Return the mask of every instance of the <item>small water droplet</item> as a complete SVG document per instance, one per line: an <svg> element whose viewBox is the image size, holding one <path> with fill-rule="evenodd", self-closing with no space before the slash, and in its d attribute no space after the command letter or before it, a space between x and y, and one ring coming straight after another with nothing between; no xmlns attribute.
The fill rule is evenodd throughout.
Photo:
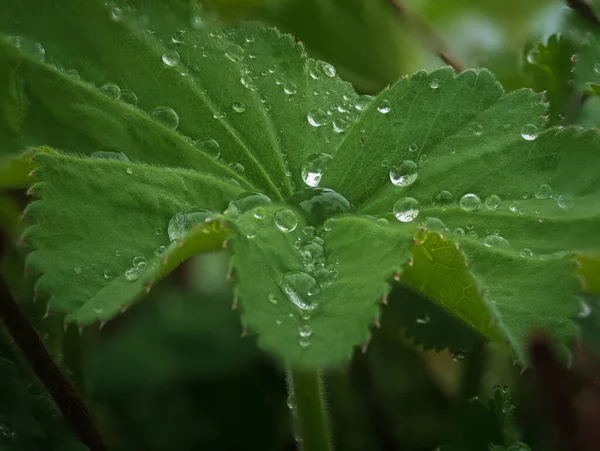
<svg viewBox="0 0 600 451"><path fill-rule="evenodd" d="M242 164L238 162L233 162L235 163L230 163L229 166L231 169L240 175L243 175L245 172L245 168Z"/></svg>
<svg viewBox="0 0 600 451"><path fill-rule="evenodd" d="M304 338L307 338L311 336L313 332L312 327L308 324L304 324L299 327L299 335Z"/></svg>
<svg viewBox="0 0 600 451"><path fill-rule="evenodd" d="M460 350L456 350L456 351L451 352L451 356L454 361L456 362L464 360L466 356L464 351Z"/></svg>
<svg viewBox="0 0 600 451"><path fill-rule="evenodd" d="M147 259L142 256L137 256L132 259L133 266L137 267L141 270L145 268L147 264Z"/></svg>
<svg viewBox="0 0 600 451"><path fill-rule="evenodd" d="M538 50L536 49L531 49L533 50L529 51L526 57L528 63L531 64L536 64L538 63L540 58L540 54Z"/></svg>
<svg viewBox="0 0 600 451"><path fill-rule="evenodd" d="M532 141L536 139L538 136L538 129L535 125L531 124L527 124L521 128L521 134L522 138L528 141Z"/></svg>
<svg viewBox="0 0 600 451"><path fill-rule="evenodd" d="M185 30L183 29L178 31L177 31L171 35L171 42L175 44L183 44L185 41Z"/></svg>
<svg viewBox="0 0 600 451"><path fill-rule="evenodd" d="M179 53L175 50L167 50L162 56L162 60L164 64L170 67L174 67L178 65L180 61L180 57Z"/></svg>
<svg viewBox="0 0 600 451"><path fill-rule="evenodd" d="M393 166L389 172L389 177L392 183L396 186L401 187L405 187L410 185L414 183L418 177L418 169L417 164L410 160L406 160L398 167Z"/></svg>
<svg viewBox="0 0 600 451"><path fill-rule="evenodd" d="M381 101L377 107L377 109L380 113L385 114L389 113L391 110L391 105L389 101L390 100L385 99Z"/></svg>
<svg viewBox="0 0 600 451"><path fill-rule="evenodd" d="M428 314L426 313L420 314L422 315L417 316L416 320L417 324L424 325L428 324L430 322L430 318Z"/></svg>
<svg viewBox="0 0 600 451"><path fill-rule="evenodd" d="M73 269L75 274L78 275L79 275L83 272L82 271L81 267L77 266L76 265Z"/></svg>
<svg viewBox="0 0 600 451"><path fill-rule="evenodd" d="M420 165L423 165L427 163L428 161L428 155L426 154L421 154L419 157L419 161Z"/></svg>
<svg viewBox="0 0 600 451"><path fill-rule="evenodd" d="M216 159L220 156L221 152L219 143L215 140L211 138L205 138L195 142L194 146L199 149L205 152L212 157Z"/></svg>
<svg viewBox="0 0 600 451"><path fill-rule="evenodd" d="M346 131L349 127L350 124L349 121L343 118L337 118L333 120L332 124L334 132L338 133L342 133Z"/></svg>
<svg viewBox="0 0 600 451"><path fill-rule="evenodd" d="M463 237L465 236L465 232L464 229L460 228L455 228L452 232L453 234L457 236Z"/></svg>
<svg viewBox="0 0 600 451"><path fill-rule="evenodd" d="M417 200L410 197L406 197L399 200L394 204L393 208L393 212L395 216L399 221L404 222L411 222L418 216L419 212L419 204Z"/></svg>
<svg viewBox="0 0 600 451"><path fill-rule="evenodd" d="M114 100L118 100L121 96L121 90L119 86L117 84L113 83L106 83L99 88L99 91L104 95Z"/></svg>
<svg viewBox="0 0 600 451"><path fill-rule="evenodd" d="M317 109L312 111L307 114L307 120L310 125L317 128L327 124L328 122L328 117L326 113L321 109Z"/></svg>
<svg viewBox="0 0 600 451"><path fill-rule="evenodd" d="M361 111L365 111L371 103L373 99L373 97L369 95L360 95L356 100L354 106L356 110Z"/></svg>
<svg viewBox="0 0 600 451"><path fill-rule="evenodd" d="M509 210L514 213L518 212L520 208L520 203L517 201L513 201L509 206Z"/></svg>
<svg viewBox="0 0 600 451"><path fill-rule="evenodd" d="M535 190L534 195L536 199L548 199L552 198L553 191L551 186L547 184L542 184Z"/></svg>
<svg viewBox="0 0 600 451"><path fill-rule="evenodd" d="M423 223L422 222L422 226L426 228L428 230L434 232L440 232L446 228L446 227L443 221L438 218L434 217L427 217Z"/></svg>
<svg viewBox="0 0 600 451"><path fill-rule="evenodd" d="M597 72L595 73L600 74L600 63L595 63L594 66L594 72Z"/></svg>
<svg viewBox="0 0 600 451"><path fill-rule="evenodd" d="M316 153L308 156L303 163L301 170L301 178L306 185L310 187L317 187L319 184L323 174L332 159L332 156L324 153Z"/></svg>
<svg viewBox="0 0 600 451"><path fill-rule="evenodd" d="M268 300L271 304L276 305L278 303L278 299L277 298L273 293L269 293L267 297L268 297Z"/></svg>
<svg viewBox="0 0 600 451"><path fill-rule="evenodd" d="M302 348L306 348L310 346L311 342L307 339L306 338L302 338L299 340L299 344ZM300 440L296 439L298 440L296 441L302 441Z"/></svg>
<svg viewBox="0 0 600 451"><path fill-rule="evenodd" d="M166 248L164 245L162 245L155 249L154 254L155 256L159 256L163 254Z"/></svg>
<svg viewBox="0 0 600 451"><path fill-rule="evenodd" d="M320 65L323 72L327 77L331 78L335 77L336 74L336 70L334 66L328 63L324 62L320 62Z"/></svg>
<svg viewBox="0 0 600 451"><path fill-rule="evenodd" d="M294 83L290 82L285 82L283 85L283 89L285 94L288 95L293 95L297 93L297 87Z"/></svg>
<svg viewBox="0 0 600 451"><path fill-rule="evenodd" d="M120 93L120 95L119 99L124 102L128 104L133 106L137 106L138 102L138 100L137 96L133 91L126 89L122 89Z"/></svg>
<svg viewBox="0 0 600 451"><path fill-rule="evenodd" d="M465 194L460 200L459 204L462 209L466 211L473 211L479 208L481 203L480 199L477 195L472 193Z"/></svg>
<svg viewBox="0 0 600 451"><path fill-rule="evenodd" d="M453 202L453 197L452 193L446 190L441 190L435 197L435 204L443 206L447 206Z"/></svg>
<svg viewBox="0 0 600 451"><path fill-rule="evenodd" d="M125 273L125 278L128 282L132 282L137 280L140 276L141 272L139 268L136 266L133 267L128 269Z"/></svg>
<svg viewBox="0 0 600 451"><path fill-rule="evenodd" d="M409 152L416 152L418 150L418 146L417 145L413 143L414 144L410 144L408 147Z"/></svg>
<svg viewBox="0 0 600 451"><path fill-rule="evenodd" d="M181 211L172 216L168 223L167 231L170 241L173 241L184 238L187 233L195 226L204 222L214 214L207 210L199 210L197 211Z"/></svg>
<svg viewBox="0 0 600 451"><path fill-rule="evenodd" d="M256 89L254 82L251 77L247 76L242 76L240 79L240 83L247 89L251 91L255 91Z"/></svg>
<svg viewBox="0 0 600 451"><path fill-rule="evenodd" d="M155 108L151 111L150 116L165 127L171 130L176 130L179 125L179 117L175 111L172 108L164 106L160 106Z"/></svg>
<svg viewBox="0 0 600 451"><path fill-rule="evenodd" d="M502 237L498 235L494 235L492 234L484 238L483 243L486 247L504 248L506 249L510 248L510 244L509 241Z"/></svg>
<svg viewBox="0 0 600 451"><path fill-rule="evenodd" d="M496 210L501 207L502 203L502 201L500 197L496 195L492 194L486 198L484 203L487 209L490 210Z"/></svg>
<svg viewBox="0 0 600 451"><path fill-rule="evenodd" d="M227 48L225 52L225 56L230 60L233 62L239 62L244 59L244 54L245 52L243 48L237 44L230 44Z"/></svg>
<svg viewBox="0 0 600 451"><path fill-rule="evenodd" d="M15 435L15 431L14 428L11 423L7 422L1 422L0 425L0 435L6 439L13 439Z"/></svg>
<svg viewBox="0 0 600 451"><path fill-rule="evenodd" d="M389 225L389 221L385 218L378 218L376 222L378 225L383 226L387 226Z"/></svg>
<svg viewBox="0 0 600 451"><path fill-rule="evenodd" d="M324 231L329 232L333 229L335 222L335 218L329 218L325 220L322 227Z"/></svg>
<svg viewBox="0 0 600 451"><path fill-rule="evenodd" d="M559 207L565 209L570 209L573 205L573 199L570 195L566 194L568 195L563 194L558 196L557 201Z"/></svg>
<svg viewBox="0 0 600 451"><path fill-rule="evenodd" d="M246 111L246 107L244 103L240 102L233 102L232 107L233 110L238 113L242 113Z"/></svg>
<svg viewBox="0 0 600 451"><path fill-rule="evenodd" d="M295 230L298 224L298 219L293 211L286 209L282 209L277 211L274 215L275 225L282 231L286 233L291 232Z"/></svg>
<svg viewBox="0 0 600 451"><path fill-rule="evenodd" d="M127 167L126 169L126 173L130 175L134 173L133 168L131 167Z"/></svg>
<svg viewBox="0 0 600 451"><path fill-rule="evenodd" d="M528 248L524 248L520 253L520 256L525 258L529 257L533 257L533 252L532 250Z"/></svg>
<svg viewBox="0 0 600 451"><path fill-rule="evenodd" d="M105 279L109 279L113 278L113 273L109 270L105 270L103 273L103 275Z"/></svg>
<svg viewBox="0 0 600 451"><path fill-rule="evenodd" d="M117 6L113 6L110 11L110 15L112 20L116 22L120 22L123 18L124 14L123 10L119 7Z"/></svg>
<svg viewBox="0 0 600 451"><path fill-rule="evenodd" d="M473 131L474 135L479 136L480 136L484 133L484 129L482 125L480 124L476 124L475 126L474 124Z"/></svg>
<svg viewBox="0 0 600 451"><path fill-rule="evenodd" d="M430 83L430 87L435 90L436 89L438 89L440 85L439 82L439 80L434 78L435 79L432 79Z"/></svg>
<svg viewBox="0 0 600 451"><path fill-rule="evenodd" d="M472 230L468 232L466 236L471 239L476 240L480 239L479 238L479 234L476 231Z"/></svg>
<svg viewBox="0 0 600 451"><path fill-rule="evenodd" d="M251 224L248 225L243 228L247 239L254 239L256 236L257 231L257 227L255 225Z"/></svg>

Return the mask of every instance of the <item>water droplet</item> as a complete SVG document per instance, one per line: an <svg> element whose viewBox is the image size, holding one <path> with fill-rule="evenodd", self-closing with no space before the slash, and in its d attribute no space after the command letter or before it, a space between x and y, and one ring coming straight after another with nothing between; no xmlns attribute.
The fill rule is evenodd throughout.
<svg viewBox="0 0 600 451"><path fill-rule="evenodd" d="M529 64L536 64L538 63L540 58L540 54L538 50L536 49L532 49L532 50L528 52L526 58Z"/></svg>
<svg viewBox="0 0 600 451"><path fill-rule="evenodd" d="M508 447L507 451L531 451L531 449L527 444L520 442L519 442ZM502 413L507 413L505 412L504 412L504 408Z"/></svg>
<svg viewBox="0 0 600 451"><path fill-rule="evenodd" d="M457 350L452 352L451 351L451 356L454 361L456 362L464 360L466 356L465 352L461 350Z"/></svg>
<svg viewBox="0 0 600 451"><path fill-rule="evenodd" d="M534 195L536 199L548 199L552 198L553 191L551 186L547 184L542 184L535 190Z"/></svg>
<svg viewBox="0 0 600 451"><path fill-rule="evenodd" d="M294 212L288 209L281 209L274 214L274 218L276 226L282 231L286 233L291 232L295 230L298 224L298 219L294 213Z"/></svg>
<svg viewBox="0 0 600 451"><path fill-rule="evenodd" d="M499 196L493 194L493 195L488 196L485 200L484 204L488 210L496 210L501 207L502 203L502 202Z"/></svg>
<svg viewBox="0 0 600 451"><path fill-rule="evenodd" d="M351 212L352 208L350 202L342 195L330 189L316 188L309 188L296 192L289 200L289 204L298 206L304 213L309 224L317 226L322 224L326 219L343 214Z"/></svg>
<svg viewBox="0 0 600 451"><path fill-rule="evenodd" d="M324 231L329 232L333 229L335 222L335 218L329 218L325 220L322 227Z"/></svg>
<svg viewBox="0 0 600 451"><path fill-rule="evenodd" d="M120 7L116 6L113 6L110 11L111 19L116 22L118 22L122 20L124 15L123 11Z"/></svg>
<svg viewBox="0 0 600 451"><path fill-rule="evenodd" d="M253 224L250 224L244 227L244 232L247 239L254 239L256 236L257 231L257 227Z"/></svg>
<svg viewBox="0 0 600 451"><path fill-rule="evenodd" d="M106 83L99 88L99 91L106 96L112 99L117 100L120 98L121 94L121 90L119 86L117 84L113 83Z"/></svg>
<svg viewBox="0 0 600 451"><path fill-rule="evenodd" d="M265 218L266 216L266 210L262 207L256 207L253 211L253 213L252 213L255 218L261 220Z"/></svg>
<svg viewBox="0 0 600 451"><path fill-rule="evenodd" d="M127 89L122 89L124 90L121 90L119 99L124 102L128 104L133 106L137 106L138 102L138 99L136 94L132 91Z"/></svg>
<svg viewBox="0 0 600 451"><path fill-rule="evenodd" d="M477 232L473 230L471 231L469 231L466 236L471 239L476 240L480 239L479 238L479 236Z"/></svg>
<svg viewBox="0 0 600 451"><path fill-rule="evenodd" d="M466 211L472 211L477 210L480 206L481 202L479 197L476 194L470 193L465 195L460 199L459 204L462 209Z"/></svg>
<svg viewBox="0 0 600 451"><path fill-rule="evenodd" d="M513 201L509 206L509 210L514 213L518 212L520 207L520 203L517 201Z"/></svg>
<svg viewBox="0 0 600 451"><path fill-rule="evenodd" d="M108 160L113 160L125 162L129 162L130 161L126 154L122 152L103 151L99 151L91 154L91 158L97 159Z"/></svg>
<svg viewBox="0 0 600 451"><path fill-rule="evenodd" d="M162 60L164 64L170 67L174 67L178 65L180 61L180 57L179 53L175 50L167 50L162 56Z"/></svg>
<svg viewBox="0 0 600 451"><path fill-rule="evenodd" d="M473 132L476 136L480 136L483 134L484 130L483 126L480 124L476 124L473 128Z"/></svg>
<svg viewBox="0 0 600 451"><path fill-rule="evenodd" d="M166 249L167 248L163 245L162 245L155 249L154 254L155 256L159 256L163 254Z"/></svg>
<svg viewBox="0 0 600 451"><path fill-rule="evenodd" d="M141 272L141 269L136 266L133 267L128 269L125 273L125 278L128 282L132 282L137 280L140 276Z"/></svg>
<svg viewBox="0 0 600 451"><path fill-rule="evenodd" d="M600 63L595 63L594 66L594 72L597 72L595 73L600 74Z"/></svg>
<svg viewBox="0 0 600 451"><path fill-rule="evenodd" d="M307 310L312 311L317 307L317 303L310 299L311 297L320 292L319 286L313 277L303 272L290 272L281 276L279 283L280 288L290 301L302 310Z"/></svg>
<svg viewBox="0 0 600 451"><path fill-rule="evenodd" d="M109 279L113 278L113 273L109 270L105 270L103 273L103 275L105 279Z"/></svg>
<svg viewBox="0 0 600 451"><path fill-rule="evenodd" d="M309 124L314 127L320 127L328 123L328 117L326 113L321 109L317 109L312 111L307 114L307 119Z"/></svg>
<svg viewBox="0 0 600 451"><path fill-rule="evenodd" d="M391 105L389 101L390 100L385 99L381 101L378 106L377 109L380 113L385 114L389 113L391 110Z"/></svg>
<svg viewBox="0 0 600 451"><path fill-rule="evenodd" d="M83 272L82 271L81 267L77 266L76 265L73 269L75 274L78 275L79 275Z"/></svg>
<svg viewBox="0 0 600 451"><path fill-rule="evenodd" d="M246 107L244 103L240 102L233 102L232 107L233 110L238 113L242 113L246 111Z"/></svg>
<svg viewBox="0 0 600 451"><path fill-rule="evenodd" d="M434 78L435 79L432 79L430 83L430 87L435 90L436 89L438 89L440 85L439 82L439 80Z"/></svg>
<svg viewBox="0 0 600 451"><path fill-rule="evenodd" d="M311 336L313 332L312 327L308 324L304 324L299 327L299 335L304 338L307 338Z"/></svg>
<svg viewBox="0 0 600 451"><path fill-rule="evenodd" d="M336 74L336 70L334 66L328 63L324 62L320 62L320 65L323 72L327 77L331 78L335 77Z"/></svg>
<svg viewBox="0 0 600 451"><path fill-rule="evenodd" d="M45 60L45 50L42 45L38 42L31 39L19 36L11 36L7 39L22 51L32 57L42 62L46 61Z"/></svg>
<svg viewBox="0 0 600 451"><path fill-rule="evenodd" d="M569 195L564 195L564 194L558 196L557 201L559 207L564 209L568 209L572 207L573 205L573 200L571 196Z"/></svg>
<svg viewBox="0 0 600 451"><path fill-rule="evenodd" d="M131 167L127 167L126 169L126 173L130 175L134 173L133 168Z"/></svg>
<svg viewBox="0 0 600 451"><path fill-rule="evenodd" d="M283 89L285 94L288 95L293 95L297 93L297 86L293 83L291 82L287 82L283 84Z"/></svg>
<svg viewBox="0 0 600 451"><path fill-rule="evenodd" d="M171 130L175 130L179 125L179 118L176 112L172 108L164 106L160 106L152 110L150 114L152 118L161 124L165 127Z"/></svg>
<svg viewBox="0 0 600 451"><path fill-rule="evenodd" d="M435 197L435 204L446 206L453 202L453 197L452 193L446 190L441 190Z"/></svg>
<svg viewBox="0 0 600 451"><path fill-rule="evenodd" d="M577 315L578 318L586 318L591 314L592 310L590 306L585 302L582 299L581 303L581 307L579 312Z"/></svg>
<svg viewBox="0 0 600 451"><path fill-rule="evenodd" d="M404 222L411 222L418 216L419 212L419 204L417 200L410 197L406 197L399 200L394 204L393 208L393 212L395 216L399 221Z"/></svg>
<svg viewBox="0 0 600 451"><path fill-rule="evenodd" d="M194 146L199 149L205 152L212 157L216 159L220 156L221 152L219 143L215 140L211 138L205 138L195 142Z"/></svg>
<svg viewBox="0 0 600 451"><path fill-rule="evenodd" d="M532 250L528 248L524 248L520 253L520 256L525 258L529 257L533 257L533 252Z"/></svg>
<svg viewBox="0 0 600 451"><path fill-rule="evenodd" d="M175 44L183 44L185 40L185 30L181 30L177 31L171 35L171 42Z"/></svg>
<svg viewBox="0 0 600 451"><path fill-rule="evenodd" d="M256 209L258 207L265 207L271 205L272 203L271 199L267 196L261 193L251 192L245 192L240 194L236 200L230 202L224 214L228 216L232 216L234 217L246 212Z"/></svg>
<svg viewBox="0 0 600 451"><path fill-rule="evenodd" d="M274 305L278 304L278 300L276 296L272 293L269 293L267 297L270 304Z"/></svg>
<svg viewBox="0 0 600 451"><path fill-rule="evenodd" d="M501 248L507 249L511 247L509 241L502 237L498 235L488 235L488 236L484 238L483 243L486 247L490 247Z"/></svg>
<svg viewBox="0 0 600 451"><path fill-rule="evenodd" d="M334 119L332 123L334 132L338 133L342 133L346 131L349 127L350 124L349 121L343 118L336 118L338 119Z"/></svg>
<svg viewBox="0 0 600 451"><path fill-rule="evenodd" d="M417 145L413 143L414 144L410 144L408 147L409 152L416 152L418 150L418 146Z"/></svg>
<svg viewBox="0 0 600 451"><path fill-rule="evenodd" d="M233 62L238 62L242 60L243 60L245 51L242 47L237 44L230 44L227 48L225 52L225 56L230 60Z"/></svg>
<svg viewBox="0 0 600 451"><path fill-rule="evenodd" d="M418 177L417 164L410 160L406 160L398 167L393 166L389 172L389 176L392 183L396 186L401 187L405 187L410 185L414 183Z"/></svg>
<svg viewBox="0 0 600 451"><path fill-rule="evenodd" d="M463 237L465 236L465 232L464 229L460 228L455 228L452 233L457 236Z"/></svg>
<svg viewBox="0 0 600 451"><path fill-rule="evenodd" d="M203 223L209 218L213 216L213 213L207 210L200 210L196 211L181 211L172 216L168 223L167 231L170 241L184 238L187 233L195 226Z"/></svg>
<svg viewBox="0 0 600 451"><path fill-rule="evenodd" d="M251 91L255 91L256 89L254 82L251 77L247 76L242 76L240 79L240 83L247 89Z"/></svg>
<svg viewBox="0 0 600 451"><path fill-rule="evenodd" d="M229 167L234 171L240 175L243 175L245 172L245 168L241 163L237 162L234 162L229 164Z"/></svg>
<svg viewBox="0 0 600 451"><path fill-rule="evenodd" d="M466 229L468 230L472 230L474 228L474 224L472 222L468 222L466 225Z"/></svg>
<svg viewBox="0 0 600 451"><path fill-rule="evenodd" d="M295 409L296 405L295 400L295 398L293 394L289 394L286 401L287 407L291 410Z"/></svg>
<svg viewBox="0 0 600 451"><path fill-rule="evenodd" d="M421 154L419 157L419 163L422 165L426 164L428 161L428 155L426 154Z"/></svg>
<svg viewBox="0 0 600 451"><path fill-rule="evenodd" d="M416 320L417 324L424 325L428 324L430 322L430 318L428 314L426 313L420 314L422 315L417 316Z"/></svg>
<svg viewBox="0 0 600 451"><path fill-rule="evenodd" d="M426 228L427 230L435 232L440 232L446 228L445 223L444 225L443 221L438 218L434 217L427 217L423 223L422 222L422 226Z"/></svg>
<svg viewBox="0 0 600 451"><path fill-rule="evenodd" d="M193 29L198 30L204 27L204 21L202 17L198 14L191 16L190 24Z"/></svg>
<svg viewBox="0 0 600 451"><path fill-rule="evenodd" d="M373 97L369 95L360 95L356 100L354 106L356 110L361 111L365 111L371 103L373 99Z"/></svg>
<svg viewBox="0 0 600 451"><path fill-rule="evenodd" d="M324 172L332 159L332 156L324 153L316 153L318 154L313 154L307 157L304 162L301 169L301 176L303 181L307 186L312 187L318 186Z"/></svg>
<svg viewBox="0 0 600 451"><path fill-rule="evenodd" d="M299 344L302 348L306 348L309 347L311 343L310 342L308 339L302 338L299 340ZM295 439L299 442L303 441L301 440L303 439L299 436Z"/></svg>
<svg viewBox="0 0 600 451"><path fill-rule="evenodd" d="M538 136L538 129L535 125L531 124L526 124L528 125L523 126L521 130L521 134L522 138L528 141L530 141L535 140Z"/></svg>
<svg viewBox="0 0 600 451"><path fill-rule="evenodd" d="M15 434L15 432L14 428L11 423L7 422L1 422L0 425L0 435L6 439L10 439L14 438Z"/></svg>
<svg viewBox="0 0 600 451"><path fill-rule="evenodd" d="M378 225L383 226L387 226L389 225L389 221L385 218L378 218L376 222Z"/></svg>
<svg viewBox="0 0 600 451"><path fill-rule="evenodd" d="M147 259L142 256L135 256L132 261L133 265L141 269L144 268L147 264Z"/></svg>

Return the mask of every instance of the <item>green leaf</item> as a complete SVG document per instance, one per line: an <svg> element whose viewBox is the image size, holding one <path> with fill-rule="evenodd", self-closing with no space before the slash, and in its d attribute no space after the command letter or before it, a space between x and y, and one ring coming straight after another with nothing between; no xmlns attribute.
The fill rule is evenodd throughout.
<svg viewBox="0 0 600 451"><path fill-rule="evenodd" d="M301 221L293 232L285 233L276 226L278 208L270 207L263 219L256 219L252 212L241 217L239 221L241 231L232 240L234 274L237 282L235 292L243 312L241 321L249 331L258 333L259 345L293 365L312 366L325 366L351 358L352 347L366 344L370 338L369 327L374 321L378 323L379 307L389 291L388 283L409 258L408 250L412 241L411 233L399 236L395 228L382 226L370 219L347 217L336 220L329 231L323 230L318 238L324 239L324 251L311 236L313 230ZM349 240L348 237L358 235L365 240ZM365 253L364 242L370 243L369 250ZM248 228L254 238L247 238ZM301 243L300 251L296 248L295 243ZM325 266L319 271L319 262Z"/></svg>
<svg viewBox="0 0 600 451"><path fill-rule="evenodd" d="M48 305L49 311L67 314L66 321L82 325L110 319L141 296L182 261L199 252L220 248L226 234L217 221L192 230L187 237L170 245L166 227L172 216L181 211L203 208L218 212L226 205L227 199L236 195L241 189L214 177L187 170L158 168L153 166L110 160L101 160L54 154L39 153L36 157L39 164L38 181L30 190L40 199L33 202L27 208L27 218L36 223L25 231L25 241L36 248L27 258L26 265L33 273L42 274L35 285L39 294L51 296ZM144 258L145 269L140 268L132 260ZM134 270L127 278L126 270Z"/></svg>

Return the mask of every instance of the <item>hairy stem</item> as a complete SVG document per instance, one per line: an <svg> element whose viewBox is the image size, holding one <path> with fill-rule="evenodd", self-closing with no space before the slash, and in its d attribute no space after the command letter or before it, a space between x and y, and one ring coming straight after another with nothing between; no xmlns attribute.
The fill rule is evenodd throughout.
<svg viewBox="0 0 600 451"><path fill-rule="evenodd" d="M463 68L461 64L451 53L447 45L424 20L409 11L406 7L403 0L386 0L394 10L400 19L401 19L414 29L419 36L424 45L433 53L437 55L444 63L452 67L456 73L462 72Z"/></svg>
<svg viewBox="0 0 600 451"><path fill-rule="evenodd" d="M327 416L321 376L317 370L308 370L297 368L290 368L288 372L288 390L294 405L294 418L299 436L300 447L305 451L332 451L332 447L330 437L329 424Z"/></svg>
<svg viewBox="0 0 600 451"><path fill-rule="evenodd" d="M92 420L90 413L69 380L62 372L50 354L34 329L22 312L12 297L4 281L0 278L0 317L15 343L30 364L34 372L50 394L66 419L84 444L92 451L105 451L106 449L101 437ZM3 255L3 244L4 238L0 232L0 256Z"/></svg>

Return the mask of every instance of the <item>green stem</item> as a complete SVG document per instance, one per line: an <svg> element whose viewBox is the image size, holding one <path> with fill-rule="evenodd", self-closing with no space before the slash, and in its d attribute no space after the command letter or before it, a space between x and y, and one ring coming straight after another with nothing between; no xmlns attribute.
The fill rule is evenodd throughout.
<svg viewBox="0 0 600 451"><path fill-rule="evenodd" d="M305 451L332 451L329 428L321 376L317 370L308 370L297 368L289 368L288 373L288 391L295 403L294 418L299 436L300 447Z"/></svg>

